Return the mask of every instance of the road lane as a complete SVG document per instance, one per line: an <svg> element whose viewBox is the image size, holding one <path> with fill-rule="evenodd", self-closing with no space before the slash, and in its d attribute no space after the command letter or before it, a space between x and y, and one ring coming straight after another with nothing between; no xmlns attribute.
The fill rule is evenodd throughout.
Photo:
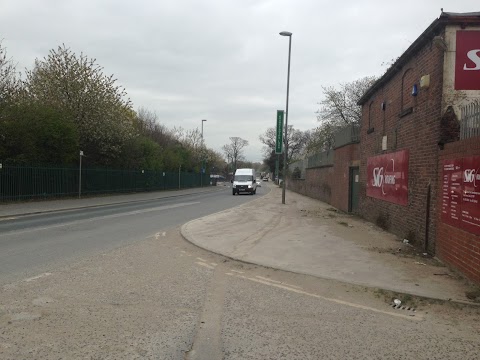
<svg viewBox="0 0 480 360"><path fill-rule="evenodd" d="M24 277L47 268L51 264L64 262L127 245L135 241L141 240L159 230L182 224L192 219L230 208L261 197L268 189L261 187L255 196L232 196L230 188L226 187L215 192L192 194L153 200L79 209L4 219L0 224L0 283L3 277Z"/></svg>

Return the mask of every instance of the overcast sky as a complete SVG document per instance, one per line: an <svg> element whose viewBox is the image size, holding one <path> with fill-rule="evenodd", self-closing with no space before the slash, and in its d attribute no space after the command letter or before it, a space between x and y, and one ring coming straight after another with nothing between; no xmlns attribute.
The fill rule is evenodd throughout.
<svg viewBox="0 0 480 360"><path fill-rule="evenodd" d="M322 86L334 86L366 76L382 74L386 69L384 63L399 56L440 14L441 6L447 12L465 12L480 11L480 2L473 0L406 0L402 1L374 0L327 0L129 0L0 0L0 38L9 55L18 65L18 69L32 68L35 58L44 58L49 50L63 43L74 51L96 59L108 75L113 74L126 89L136 109L144 107L156 112L160 122L168 127L181 126L186 129L201 128L201 119L208 119L204 126L204 136L207 146L218 151L235 135L250 141L244 153L249 161L262 161L263 155L259 135L275 125L276 109L285 109L288 49L288 37L278 36L280 31L293 32L292 43L289 115L289 124L301 130L312 129L318 125L315 114L322 96Z"/></svg>

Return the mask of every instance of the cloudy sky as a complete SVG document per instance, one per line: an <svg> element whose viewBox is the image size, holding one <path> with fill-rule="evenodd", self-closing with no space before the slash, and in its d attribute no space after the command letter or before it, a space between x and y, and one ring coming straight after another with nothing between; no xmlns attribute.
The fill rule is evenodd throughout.
<svg viewBox="0 0 480 360"><path fill-rule="evenodd" d="M161 123L169 127L180 126L186 129L201 128L201 119L208 119L204 126L204 135L207 146L218 151L235 135L250 141L244 153L249 161L262 161L262 147L257 137L275 123L276 109L285 109L288 49L288 37L278 36L280 31L293 32L292 45L289 124L304 131L317 126L315 113L322 98L322 86L334 86L366 76L382 74L386 69L384 63L399 56L440 14L441 7L448 12L471 12L480 10L476 0L410 0L398 1L374 0L170 0L0 0L0 38L10 57L17 63L18 69L31 68L36 58L43 58L52 49L63 43L77 53L83 52L103 66L106 74L113 74L126 89L136 108L144 107L156 112Z"/></svg>

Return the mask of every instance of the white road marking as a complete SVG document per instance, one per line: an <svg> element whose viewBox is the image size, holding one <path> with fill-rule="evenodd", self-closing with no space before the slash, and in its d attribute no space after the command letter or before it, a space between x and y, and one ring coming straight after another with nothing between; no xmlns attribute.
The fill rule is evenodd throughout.
<svg viewBox="0 0 480 360"><path fill-rule="evenodd" d="M163 232L162 235L162 237L165 237L166 236L166 232Z"/></svg>
<svg viewBox="0 0 480 360"><path fill-rule="evenodd" d="M283 284L283 285L299 289L303 289L299 286L293 285L288 283L282 282L260 276L256 276L256 278L258 278L262 280L269 281L274 283Z"/></svg>
<svg viewBox="0 0 480 360"><path fill-rule="evenodd" d="M25 282L30 282L41 278L44 277L52 275L53 274L46 272L48 273L44 273L30 278L24 279Z"/></svg>
<svg viewBox="0 0 480 360"><path fill-rule="evenodd" d="M230 271L241 274L245 273L242 271L240 271L232 269Z"/></svg>
<svg viewBox="0 0 480 360"><path fill-rule="evenodd" d="M107 215L97 217L89 219L79 220L74 221L61 224L54 225L43 227L39 227L18 231L14 231L2 234L0 234L0 237L4 236L8 236L21 234L31 232L46 230L74 225L102 220L134 215L151 212L171 209L186 206L188 206L200 203L201 202L188 202L186 203L182 203L170 205L163 206L147 209L132 211L124 213Z"/></svg>
<svg viewBox="0 0 480 360"><path fill-rule="evenodd" d="M217 266L218 264L213 262L209 263L213 266Z"/></svg>
<svg viewBox="0 0 480 360"><path fill-rule="evenodd" d="M206 262L208 261L202 258L198 257L195 259L202 261L202 262Z"/></svg>
<svg viewBox="0 0 480 360"><path fill-rule="evenodd" d="M419 321L423 320L423 318L417 314L415 316L405 315L398 313L394 313L358 304L352 303L338 299L330 298L293 288L280 284L278 284L254 278L250 278L245 276L239 275L233 275L239 278L252 281L266 285L286 290L300 294L343 305L351 307L379 313L405 319Z"/></svg>
<svg viewBox="0 0 480 360"><path fill-rule="evenodd" d="M0 218L0 221L13 220L18 218L15 217L9 217L5 218Z"/></svg>
<svg viewBox="0 0 480 360"><path fill-rule="evenodd" d="M197 262L195 263L199 265L213 270L215 269L214 267L206 263L202 262Z"/></svg>
<svg viewBox="0 0 480 360"><path fill-rule="evenodd" d="M159 232L155 234L155 239L158 240L160 236L160 233Z"/></svg>

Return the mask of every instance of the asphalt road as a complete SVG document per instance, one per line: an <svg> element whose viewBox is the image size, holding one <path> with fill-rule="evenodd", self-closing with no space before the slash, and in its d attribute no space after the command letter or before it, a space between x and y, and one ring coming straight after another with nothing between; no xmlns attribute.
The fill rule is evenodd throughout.
<svg viewBox="0 0 480 360"><path fill-rule="evenodd" d="M28 276L54 264L64 263L102 251L107 251L143 239L154 231L182 224L192 219L220 211L260 197L268 189L260 187L255 195L232 196L231 190L228 186L215 192L192 194L152 200L41 214L0 219L0 285L2 280Z"/></svg>
<svg viewBox="0 0 480 360"><path fill-rule="evenodd" d="M19 223L27 218L2 223L0 261L2 268L0 288L0 359L206 359L476 359L480 358L480 310L417 302L418 311L393 310L385 300L384 294L360 287L233 261L198 248L180 238L178 225L190 219L250 200L251 196L232 196L229 188L221 192L126 206L59 213L45 218L31 217L32 222ZM22 261L30 268L28 278L14 261ZM8 263L7 249L16 260Z"/></svg>

